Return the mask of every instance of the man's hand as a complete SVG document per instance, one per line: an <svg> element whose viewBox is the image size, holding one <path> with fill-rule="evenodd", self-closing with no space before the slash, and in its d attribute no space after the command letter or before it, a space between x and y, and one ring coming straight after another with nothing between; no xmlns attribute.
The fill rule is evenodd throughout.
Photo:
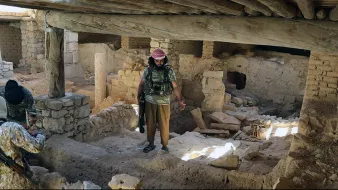
<svg viewBox="0 0 338 190"><path fill-rule="evenodd" d="M181 111L185 109L186 103L185 105L183 101L179 101L178 103L180 107L180 109Z"/></svg>

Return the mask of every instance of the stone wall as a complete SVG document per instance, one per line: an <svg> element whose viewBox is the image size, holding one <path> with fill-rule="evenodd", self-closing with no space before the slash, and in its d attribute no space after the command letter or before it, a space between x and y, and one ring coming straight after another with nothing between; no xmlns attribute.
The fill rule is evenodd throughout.
<svg viewBox="0 0 338 190"><path fill-rule="evenodd" d="M149 49L125 49L123 48L116 50L110 44L98 43L99 44L93 43L87 44L79 44L79 63L82 67L85 72L89 72L94 73L94 63L95 53L107 53L108 57L107 73L116 73L120 70L126 68L130 68L130 64L131 66L135 60L138 62L142 62L146 64L148 63Z"/></svg>
<svg viewBox="0 0 338 190"><path fill-rule="evenodd" d="M66 96L58 99L52 99L48 98L48 95L42 95L35 98L36 108L38 112L42 117L37 121L36 126L37 128L42 130L49 136L53 134L65 134L69 137L72 137L78 140L82 141L85 134L90 126L89 124L90 106L90 98L87 96L71 93L66 93Z"/></svg>
<svg viewBox="0 0 338 190"><path fill-rule="evenodd" d="M84 136L84 140L87 141L93 140L108 136L114 133L120 132L121 128L125 128L129 130L135 130L138 125L138 106L136 105L125 104L122 102L118 102L107 108L101 111L96 115L90 116L90 126Z"/></svg>
<svg viewBox="0 0 338 190"><path fill-rule="evenodd" d="M21 25L20 27L21 31L22 47L22 58L20 61L19 67L29 67L34 68L39 72L44 71L45 66L44 51L44 40L45 42L44 32L41 31L35 21L21 21Z"/></svg>
<svg viewBox="0 0 338 190"><path fill-rule="evenodd" d="M212 58L214 53L214 42L212 41L203 41L203 46L202 57L205 58Z"/></svg>
<svg viewBox="0 0 338 190"><path fill-rule="evenodd" d="M205 71L219 69L219 71L223 71L215 66L219 64L220 60L213 58L199 58L192 55L188 55L180 54L179 65L179 75L182 79L182 95L184 96L187 105L196 106L200 107L202 102L205 97L202 91L202 86L203 72Z"/></svg>
<svg viewBox="0 0 338 190"><path fill-rule="evenodd" d="M202 91L205 96L205 98L202 103L201 107L203 111L222 111L224 103L225 89L225 87L223 81L223 71L206 71L203 73L202 86Z"/></svg>
<svg viewBox="0 0 338 190"><path fill-rule="evenodd" d="M121 39L121 47L125 49L137 49L150 48L150 40L152 39L148 38L134 37L122 36Z"/></svg>
<svg viewBox="0 0 338 190"><path fill-rule="evenodd" d="M259 99L272 101L275 105L280 105L282 110L285 111L292 110L296 105L300 105L302 101L304 93L308 63L308 58L303 56L299 56L282 53L271 53L265 52L264 54L251 57L240 55L232 56L226 60L226 64L225 71L232 72L236 71L246 75L246 84L243 90L234 90L233 92L237 95L246 95L253 96Z"/></svg>
<svg viewBox="0 0 338 190"><path fill-rule="evenodd" d="M21 32L19 28L17 28L10 26L10 23L5 22L1 22L3 23L0 23L0 43L1 55L3 59L14 63L15 67L16 66L20 63L19 62L22 57L21 52Z"/></svg>
<svg viewBox="0 0 338 190"><path fill-rule="evenodd" d="M338 148L337 144L338 138L338 77L338 55L328 55L312 52L309 63L305 94L300 119L299 134L294 137L290 149L287 160L285 176L289 179L297 186L304 188L326 188L334 183L337 183L338 168L337 161Z"/></svg>
<svg viewBox="0 0 338 190"><path fill-rule="evenodd" d="M78 65L79 59L78 34L77 32L73 32L65 29L64 32L64 54L65 74L65 78L68 79L83 79L84 77L84 72L82 67L79 63Z"/></svg>

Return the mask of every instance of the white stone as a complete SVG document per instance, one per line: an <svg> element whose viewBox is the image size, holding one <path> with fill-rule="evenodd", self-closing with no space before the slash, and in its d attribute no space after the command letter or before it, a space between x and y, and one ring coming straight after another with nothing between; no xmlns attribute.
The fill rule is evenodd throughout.
<svg viewBox="0 0 338 190"><path fill-rule="evenodd" d="M141 189L141 183L140 179L137 178L129 175L127 174L119 174L114 176L113 176L111 181L110 181L108 185L109 185L111 189Z"/></svg>
<svg viewBox="0 0 338 190"><path fill-rule="evenodd" d="M83 183L84 189L101 189L101 187L97 185L90 181L84 181Z"/></svg>
<svg viewBox="0 0 338 190"><path fill-rule="evenodd" d="M78 33L74 32L69 32L68 37L68 41L71 42L78 42Z"/></svg>
<svg viewBox="0 0 338 190"><path fill-rule="evenodd" d="M246 112L239 112L227 110L225 113L231 116L233 116L239 120L243 121L243 120L247 119L248 115L248 113Z"/></svg>
<svg viewBox="0 0 338 190"><path fill-rule="evenodd" d="M239 157L240 156L231 154L232 155L229 155L223 156L211 162L210 165L217 167L225 168L226 169L231 170L238 169L239 165Z"/></svg>

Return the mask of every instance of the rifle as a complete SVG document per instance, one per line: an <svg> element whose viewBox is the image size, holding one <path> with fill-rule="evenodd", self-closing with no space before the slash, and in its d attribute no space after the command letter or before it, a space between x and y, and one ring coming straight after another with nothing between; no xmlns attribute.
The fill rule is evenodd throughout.
<svg viewBox="0 0 338 190"><path fill-rule="evenodd" d="M30 182L36 185L38 184L38 182L32 179L32 172L18 164L11 158L6 155L0 147L0 162L4 164L13 171L15 171L15 172L29 180ZM29 166L25 167L28 168L28 167Z"/></svg>
<svg viewBox="0 0 338 190"><path fill-rule="evenodd" d="M141 92L139 100L139 121L138 125L140 133L144 133L144 129L145 121L144 117L145 111L145 93L143 92Z"/></svg>

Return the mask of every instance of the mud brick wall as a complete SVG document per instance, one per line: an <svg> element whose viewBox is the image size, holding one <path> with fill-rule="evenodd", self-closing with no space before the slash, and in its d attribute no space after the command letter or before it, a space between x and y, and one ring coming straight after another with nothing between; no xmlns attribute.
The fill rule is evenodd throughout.
<svg viewBox="0 0 338 190"><path fill-rule="evenodd" d="M125 49L132 49L149 48L150 46L150 38L133 37L123 36L121 38L121 47Z"/></svg>
<svg viewBox="0 0 338 190"><path fill-rule="evenodd" d="M7 61L12 62L16 65L15 66L19 64L19 62L22 57L21 52L21 32L19 28L16 28L9 25L9 23L1 23L0 21L0 46L2 59Z"/></svg>
<svg viewBox="0 0 338 190"><path fill-rule="evenodd" d="M44 43L45 39L44 32L40 31L36 22L34 21L21 21L20 30L21 28L22 48L22 58L20 61L19 67L23 67L25 66L29 67L33 67L37 69L37 71L43 71L45 66L44 67L45 62L44 55Z"/></svg>
<svg viewBox="0 0 338 190"><path fill-rule="evenodd" d="M310 59L304 99L300 119L299 134L294 137L290 149L289 155L287 159L285 177L291 179L295 185L305 188L325 188L337 182L338 168L337 156L338 152L338 98L337 94L338 74L338 55L331 55L312 52Z"/></svg>

